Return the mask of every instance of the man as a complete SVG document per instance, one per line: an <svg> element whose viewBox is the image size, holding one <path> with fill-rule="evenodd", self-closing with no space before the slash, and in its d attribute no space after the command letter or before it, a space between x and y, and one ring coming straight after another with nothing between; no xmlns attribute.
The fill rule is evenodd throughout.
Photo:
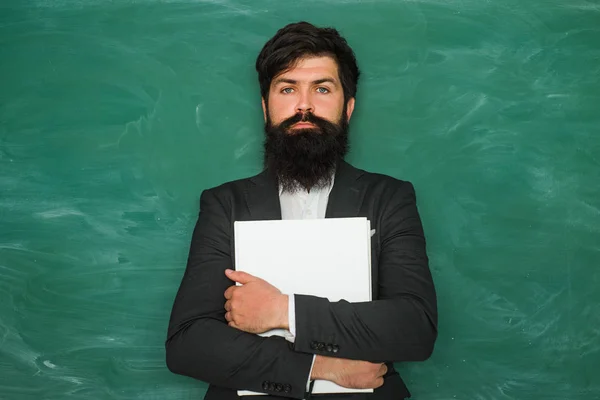
<svg viewBox="0 0 600 400"><path fill-rule="evenodd" d="M310 382L316 379L329 380L347 388L375 388L373 393L326 395L326 399L401 399L411 396L393 366L393 362L425 360L431 355L437 334L437 311L435 290L429 269L424 236L412 184L388 176L370 173L352 167L343 160L348 150L348 124L354 109L359 72L353 51L335 29L324 29L302 22L285 26L265 44L256 63L260 83L265 124L265 170L257 176L224 184L201 193L199 218L193 234L187 267L173 306L166 345L168 366L171 371L211 383L205 399L238 399L237 389L266 393L274 399L311 397ZM361 303L333 302L313 296L284 294L265 281L234 269L233 222L246 220L335 218L367 216L375 232L372 237L372 302ZM255 334L281 327L289 331L289 338L261 337Z"/></svg>

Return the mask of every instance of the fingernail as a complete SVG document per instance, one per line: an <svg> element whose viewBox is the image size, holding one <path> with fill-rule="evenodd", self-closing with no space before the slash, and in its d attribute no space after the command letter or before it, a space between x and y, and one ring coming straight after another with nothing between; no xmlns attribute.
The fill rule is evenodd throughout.
<svg viewBox="0 0 600 400"><path fill-rule="evenodd" d="M226 269L225 272L228 276L230 274L234 271L230 269Z"/></svg>

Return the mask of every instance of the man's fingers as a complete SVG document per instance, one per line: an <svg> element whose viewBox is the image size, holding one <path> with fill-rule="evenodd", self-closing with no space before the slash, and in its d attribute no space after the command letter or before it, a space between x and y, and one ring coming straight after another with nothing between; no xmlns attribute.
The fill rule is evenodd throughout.
<svg viewBox="0 0 600 400"><path fill-rule="evenodd" d="M384 378L382 377L380 377L376 379L374 383L375 383L374 389L380 387L384 384Z"/></svg>
<svg viewBox="0 0 600 400"><path fill-rule="evenodd" d="M230 286L224 293L224 295L225 299L230 300L232 297L233 293L237 287L234 285L232 286Z"/></svg>
<svg viewBox="0 0 600 400"><path fill-rule="evenodd" d="M239 271L235 271L230 269L226 269L225 272L226 276L231 280L242 284L246 284L250 282L259 279L252 275L245 272Z"/></svg>
<svg viewBox="0 0 600 400"><path fill-rule="evenodd" d="M381 364L381 365L378 376L380 377L384 376L387 372L388 368L387 368L386 364Z"/></svg>
<svg viewBox="0 0 600 400"><path fill-rule="evenodd" d="M224 309L229 312L230 311L232 310L231 301L229 300L225 302Z"/></svg>
<svg viewBox="0 0 600 400"><path fill-rule="evenodd" d="M231 325L232 320L231 311L230 313L229 311L225 313L225 318Z"/></svg>

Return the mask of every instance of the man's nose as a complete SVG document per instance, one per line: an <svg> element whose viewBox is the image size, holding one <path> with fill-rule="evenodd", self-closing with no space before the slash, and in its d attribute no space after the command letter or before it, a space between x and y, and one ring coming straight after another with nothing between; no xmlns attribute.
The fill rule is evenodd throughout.
<svg viewBox="0 0 600 400"><path fill-rule="evenodd" d="M296 111L301 113L314 112L314 108L310 94L306 91L302 91L299 96L297 105L296 106Z"/></svg>

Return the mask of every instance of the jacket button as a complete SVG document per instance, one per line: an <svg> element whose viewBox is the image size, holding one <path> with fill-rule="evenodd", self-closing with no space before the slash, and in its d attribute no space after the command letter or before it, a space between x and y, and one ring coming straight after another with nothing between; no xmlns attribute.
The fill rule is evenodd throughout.
<svg viewBox="0 0 600 400"><path fill-rule="evenodd" d="M262 384L263 391L264 389L265 391L269 389L269 386L270 382L268 381L264 381Z"/></svg>
<svg viewBox="0 0 600 400"><path fill-rule="evenodd" d="M310 344L310 348L313 350L317 350L318 348L318 342L314 341L313 340Z"/></svg>
<svg viewBox="0 0 600 400"><path fill-rule="evenodd" d="M332 352L333 350L333 345L331 344L327 344L326 347L327 352Z"/></svg>
<svg viewBox="0 0 600 400"><path fill-rule="evenodd" d="M325 350L325 346L326 347L324 343L320 342L319 341L317 348L317 350L321 351Z"/></svg>
<svg viewBox="0 0 600 400"><path fill-rule="evenodd" d="M278 382L275 386L275 391L277 392L281 392L283 389L283 385L279 383Z"/></svg>
<svg viewBox="0 0 600 400"><path fill-rule="evenodd" d="M285 384L283 388L284 392L286 393L290 393L292 388L291 385L287 384Z"/></svg>
<svg viewBox="0 0 600 400"><path fill-rule="evenodd" d="M272 381L271 383L270 381L268 389L271 391L275 391L275 385Z"/></svg>
<svg viewBox="0 0 600 400"><path fill-rule="evenodd" d="M338 353L339 351L339 346L334 344L332 347L333 354L334 353Z"/></svg>

